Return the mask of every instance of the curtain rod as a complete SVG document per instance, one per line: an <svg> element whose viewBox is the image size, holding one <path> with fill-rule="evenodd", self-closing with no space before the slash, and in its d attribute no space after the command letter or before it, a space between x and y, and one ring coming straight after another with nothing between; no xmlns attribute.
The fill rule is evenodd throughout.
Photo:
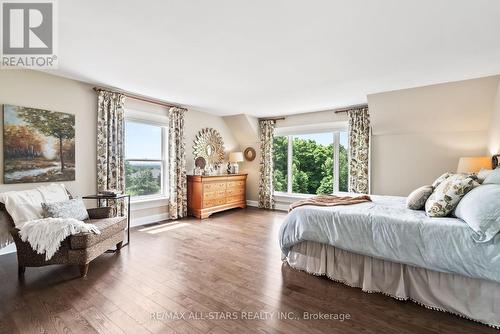
<svg viewBox="0 0 500 334"><path fill-rule="evenodd" d="M368 104L357 104L359 105L354 105L341 108L334 109L334 112L337 113L341 113L348 112L349 110L365 108L368 107Z"/></svg>
<svg viewBox="0 0 500 334"><path fill-rule="evenodd" d="M283 117L270 117L268 118L258 118L259 121L272 120L276 121L280 120L284 120L287 118Z"/></svg>
<svg viewBox="0 0 500 334"><path fill-rule="evenodd" d="M93 90L97 92L101 90L115 92L119 93L129 98L161 106L169 108L174 107L185 109L187 109L178 105L172 104L171 104L158 100L143 96L136 95L126 92L119 90L114 90L106 88L98 87L93 87Z"/></svg>

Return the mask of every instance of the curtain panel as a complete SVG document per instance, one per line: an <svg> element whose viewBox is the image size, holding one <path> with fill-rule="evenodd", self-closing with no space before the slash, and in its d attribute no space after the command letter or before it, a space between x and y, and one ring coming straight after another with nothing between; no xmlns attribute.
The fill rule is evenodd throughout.
<svg viewBox="0 0 500 334"><path fill-rule="evenodd" d="M169 215L170 219L177 219L187 216L187 187L186 164L185 142L184 125L184 114L187 110L177 107L173 107L169 109L169 139L168 146L169 150L168 154L169 178Z"/></svg>
<svg viewBox="0 0 500 334"><path fill-rule="evenodd" d="M364 108L348 110L349 124L348 130L349 136L349 183L348 188L349 192L369 194L370 190L370 121L368 109L367 107Z"/></svg>
<svg viewBox="0 0 500 334"><path fill-rule="evenodd" d="M274 209L275 206L273 194L274 190L273 183L273 147L275 123L275 120L260 120L259 125L260 151L261 158L260 163L259 199L259 203L258 204L259 208L270 209Z"/></svg>
<svg viewBox="0 0 500 334"><path fill-rule="evenodd" d="M118 191L125 191L125 169L124 136L124 95L119 93L102 90L98 90L97 115L97 190L100 191L114 189ZM126 209L121 207L121 203L111 203L115 210Z"/></svg>

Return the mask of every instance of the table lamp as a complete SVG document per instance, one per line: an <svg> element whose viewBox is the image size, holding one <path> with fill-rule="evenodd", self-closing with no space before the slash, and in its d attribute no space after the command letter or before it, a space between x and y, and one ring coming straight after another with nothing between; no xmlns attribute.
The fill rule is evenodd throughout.
<svg viewBox="0 0 500 334"><path fill-rule="evenodd" d="M492 162L491 157L487 156L482 156L478 157L460 157L457 169L457 173L476 173L483 169L492 169Z"/></svg>
<svg viewBox="0 0 500 334"><path fill-rule="evenodd" d="M243 154L242 152L231 152L229 155L229 161L232 165L231 172L232 170L232 174L238 174L239 172L239 164L237 163L244 161Z"/></svg>

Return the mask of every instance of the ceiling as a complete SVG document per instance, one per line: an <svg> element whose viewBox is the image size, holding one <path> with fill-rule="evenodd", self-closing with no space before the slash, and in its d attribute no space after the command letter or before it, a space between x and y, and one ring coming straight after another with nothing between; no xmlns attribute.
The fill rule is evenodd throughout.
<svg viewBox="0 0 500 334"><path fill-rule="evenodd" d="M59 69L55 74L117 88L221 115L246 114L257 116L273 116L320 110L366 102L366 94L491 75L500 73L500 1L492 0L343 0L251 0L168 0L133 1L129 0L58 0L59 22Z"/></svg>

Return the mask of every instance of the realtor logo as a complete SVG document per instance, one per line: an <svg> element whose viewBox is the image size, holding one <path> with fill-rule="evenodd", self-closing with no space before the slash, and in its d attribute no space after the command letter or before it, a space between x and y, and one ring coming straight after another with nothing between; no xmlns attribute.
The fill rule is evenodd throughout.
<svg viewBox="0 0 500 334"><path fill-rule="evenodd" d="M51 0L40 1L32 0L30 2L19 0L3 0L1 3L2 30L1 34L2 38L2 59L1 64L2 68L56 68L57 64L57 57L55 54L55 2Z"/></svg>

